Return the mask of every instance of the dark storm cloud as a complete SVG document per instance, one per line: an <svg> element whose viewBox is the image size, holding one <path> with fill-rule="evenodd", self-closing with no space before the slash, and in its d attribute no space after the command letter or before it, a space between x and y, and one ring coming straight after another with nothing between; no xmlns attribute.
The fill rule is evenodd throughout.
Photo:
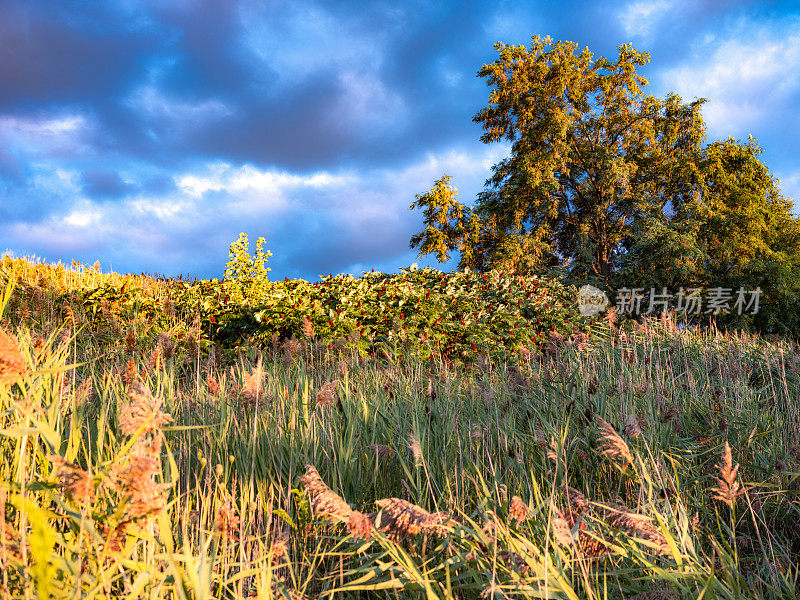
<svg viewBox="0 0 800 600"><path fill-rule="evenodd" d="M116 94L141 72L140 58L158 43L157 31L140 29L128 30L129 22L122 21L112 13L97 13L88 25L79 18L84 3L4 2L0 30L0 78L3 83L0 87L0 111L21 112L48 104L76 103L91 106L96 99Z"/></svg>
<svg viewBox="0 0 800 600"><path fill-rule="evenodd" d="M92 169L85 171L82 175L83 192L91 197L98 198L117 198L125 195L135 190L135 186L125 183L117 172L112 170Z"/></svg>

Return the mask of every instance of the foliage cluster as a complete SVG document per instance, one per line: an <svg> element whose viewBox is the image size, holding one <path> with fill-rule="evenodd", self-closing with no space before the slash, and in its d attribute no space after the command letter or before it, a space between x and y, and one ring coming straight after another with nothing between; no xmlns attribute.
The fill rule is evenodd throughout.
<svg viewBox="0 0 800 600"><path fill-rule="evenodd" d="M39 264L33 286L23 283L28 267L21 265L16 279L19 283L11 300L14 307L27 305L39 295L52 296L60 311L83 314L93 330L121 335L122 329L114 323L139 320L134 334L139 338L154 330L167 331L169 315L188 315L192 326L173 334L185 341L196 337L203 352L215 344L227 350L246 345L273 345L294 338L306 344L356 348L363 353L413 354L425 358L435 355L457 360L472 360L481 353L527 352L529 348L546 344L552 331L569 338L587 328L589 320L577 312L577 290L553 280L532 276L513 276L495 272L484 273L470 272L445 273L432 269L409 268L398 274L366 273L360 278L342 275L323 277L313 284L304 280L268 281L262 260L259 271L252 268L246 246L232 244L231 254L238 253L238 261L230 261L226 280L158 281L134 276L101 278L91 287L60 285L67 268ZM8 280L15 262L5 257L2 269Z"/></svg>

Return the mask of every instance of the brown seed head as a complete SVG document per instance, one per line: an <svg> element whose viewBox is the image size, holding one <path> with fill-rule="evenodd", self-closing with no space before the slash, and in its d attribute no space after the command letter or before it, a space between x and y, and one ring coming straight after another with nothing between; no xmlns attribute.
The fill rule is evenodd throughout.
<svg viewBox="0 0 800 600"><path fill-rule="evenodd" d="M314 327L309 317L307 316L302 319L301 328L303 333L307 338L311 339L316 336L316 332Z"/></svg>
<svg viewBox="0 0 800 600"><path fill-rule="evenodd" d="M372 523L368 516L365 515L358 511L352 511L349 516L347 526L349 532L355 539L367 539L370 537L372 530Z"/></svg>
<svg viewBox="0 0 800 600"><path fill-rule="evenodd" d="M375 501L380 510L375 520L375 527L395 539L404 539L409 536L421 533L430 535L443 536L454 524L448 513L430 513L420 507L399 498L388 498Z"/></svg>
<svg viewBox="0 0 800 600"><path fill-rule="evenodd" d="M240 519L236 512L235 507L231 504L230 499L226 499L223 504L219 507L215 521L215 531L220 537L235 540L239 538L239 533Z"/></svg>
<svg viewBox="0 0 800 600"><path fill-rule="evenodd" d="M726 440L722 460L718 465L719 477L715 477L718 486L711 489L715 492L714 497L731 507L734 505L738 497L743 494L745 490L737 480L737 476L739 468L739 464L733 465L731 449L729 444Z"/></svg>
<svg viewBox="0 0 800 600"><path fill-rule="evenodd" d="M27 371L22 355L19 349L18 343L15 337L0 329L0 385L6 385L11 386L21 379Z"/></svg>
<svg viewBox="0 0 800 600"><path fill-rule="evenodd" d="M602 450L602 454L610 458L622 460L626 466L634 461L626 442L622 439L613 427L599 416L596 416L601 431L600 440Z"/></svg>
<svg viewBox="0 0 800 600"><path fill-rule="evenodd" d="M305 474L300 478L300 482L304 487L310 501L314 514L330 520L339 521L348 521L352 510L345 500L330 489L321 478L316 468L311 465L307 465Z"/></svg>
<svg viewBox="0 0 800 600"><path fill-rule="evenodd" d="M251 409L257 408L264 405L268 399L264 393L263 386L264 374L262 373L261 360L249 374L245 374L241 392L243 399L243 404L246 408Z"/></svg>
<svg viewBox="0 0 800 600"><path fill-rule="evenodd" d="M128 514L132 519L149 516L161 512L166 504L165 491L168 486L156 483L156 478L161 469L160 455L161 449L161 442L160 437L155 439L140 439L133 447L131 451L128 466L116 475L117 485L129 499Z"/></svg>
<svg viewBox="0 0 800 600"><path fill-rule="evenodd" d="M75 464L67 461L58 455L52 455L48 458L55 467L55 473L61 487L66 490L70 497L79 502L89 504L94 500L95 496L94 482L90 474Z"/></svg>
<svg viewBox="0 0 800 600"><path fill-rule="evenodd" d="M159 333L157 340L157 345L161 350L162 355L165 360L169 360L173 357L175 348L175 343L173 339L166 333Z"/></svg>
<svg viewBox="0 0 800 600"><path fill-rule="evenodd" d="M132 384L128 393L127 402L122 405L119 416L120 429L125 436L133 436L142 427L141 435L145 435L159 432L161 427L173 420L171 415L162 411L163 399L153 396L145 385L137 381Z"/></svg>
<svg viewBox="0 0 800 600"><path fill-rule="evenodd" d="M639 424L637 417L635 413L631 413L626 416L625 423L623 431L624 435L629 438L635 438L642 435L642 430Z"/></svg>
<svg viewBox="0 0 800 600"><path fill-rule="evenodd" d="M317 406L324 407L330 406L338 401L337 391L338 385L338 379L324 384L317 394Z"/></svg>
<svg viewBox="0 0 800 600"><path fill-rule="evenodd" d="M530 514L530 510L525 502L518 496L514 495L510 501L508 513L511 520L515 520L520 524L528 518Z"/></svg>
<svg viewBox="0 0 800 600"><path fill-rule="evenodd" d="M655 551L660 554L669 554L669 545L666 539L660 531L654 526L650 517L630 511L626 507L612 504L596 503L598 507L604 511L606 522L610 525L625 532L629 535L645 540L656 546Z"/></svg>

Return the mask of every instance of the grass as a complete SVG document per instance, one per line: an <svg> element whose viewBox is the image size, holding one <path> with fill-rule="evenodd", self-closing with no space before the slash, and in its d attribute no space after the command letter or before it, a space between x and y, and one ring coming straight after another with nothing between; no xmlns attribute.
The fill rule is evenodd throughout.
<svg viewBox="0 0 800 600"><path fill-rule="evenodd" d="M109 275L74 267L58 271L28 262L3 297L0 348L0 583L3 597L294 598L796 598L800 550L800 407L800 352L795 342L677 327L667 319L619 325L604 322L594 328L587 345L562 340L509 361L483 360L461 367L443 360L386 359L331 349L309 337L280 346L213 350L192 337L192 315L170 314L168 326L155 327L144 317L93 329L79 307L64 315L53 296L102 284Z"/></svg>

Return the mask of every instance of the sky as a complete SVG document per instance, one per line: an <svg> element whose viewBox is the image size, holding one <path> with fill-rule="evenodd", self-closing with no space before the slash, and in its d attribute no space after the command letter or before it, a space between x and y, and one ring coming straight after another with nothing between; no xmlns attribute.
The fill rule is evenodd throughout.
<svg viewBox="0 0 800 600"><path fill-rule="evenodd" d="M422 226L422 215L408 206L444 173L451 174L461 201L471 205L494 164L509 153L507 144L483 144L472 116L487 104L489 90L476 71L496 58L495 43L529 44L533 34L574 41L598 55L615 59L618 45L629 42L652 55L642 72L651 83L644 91L661 97L674 91L687 101L704 96L708 140L754 136L765 150L761 158L779 180L783 194L800 200L800 1L676 0L500 2L345 2L197 0L130 0L74 1L0 0L0 251L50 261L100 263L103 270L206 278L222 276L230 244L242 232L266 239L273 279L380 270L390 273L415 263L453 270L457 259L440 266L433 256L419 259L408 241Z"/></svg>

